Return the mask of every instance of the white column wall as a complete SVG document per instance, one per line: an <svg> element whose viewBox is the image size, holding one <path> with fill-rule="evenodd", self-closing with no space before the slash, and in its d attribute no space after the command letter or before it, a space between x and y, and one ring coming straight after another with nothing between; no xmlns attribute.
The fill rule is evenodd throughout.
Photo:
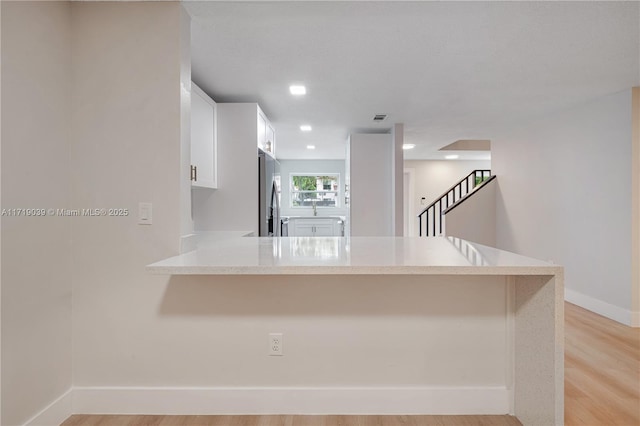
<svg viewBox="0 0 640 426"><path fill-rule="evenodd" d="M80 2L72 4L73 26L73 145L71 159L73 166L73 203L80 207L129 208L132 213L124 217L78 217L73 220L74 301L73 324L74 352L74 386L125 385L136 383L153 383L163 378L149 367L151 360L165 356L171 352L172 336L158 310L169 280L167 276L150 276L144 269L146 264L178 253L182 219L180 200L182 174L181 135L183 119L181 87L184 17L180 4L175 2ZM137 225L137 207L139 202L153 202L153 225ZM177 368L178 358L172 361Z"/></svg>
<svg viewBox="0 0 640 426"><path fill-rule="evenodd" d="M393 209L392 207L393 235L400 237L404 235L404 205L403 201L404 193L403 187L404 183L404 169L403 165L404 157L403 145L404 137L404 125L401 123L395 123L391 130L392 144L392 180L393 184L392 191Z"/></svg>
<svg viewBox="0 0 640 426"><path fill-rule="evenodd" d="M392 186L394 182L392 178L393 168L392 158L393 142L390 134L351 134L349 142L350 180L350 236L393 236L395 232L395 225L392 212L395 204L394 192Z"/></svg>

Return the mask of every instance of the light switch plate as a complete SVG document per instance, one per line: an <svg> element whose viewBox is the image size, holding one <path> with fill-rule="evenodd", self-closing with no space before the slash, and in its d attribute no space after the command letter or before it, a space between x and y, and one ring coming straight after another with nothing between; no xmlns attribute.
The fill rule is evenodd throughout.
<svg viewBox="0 0 640 426"><path fill-rule="evenodd" d="M138 216L138 224L143 225L152 225L152 203L144 203L139 203Z"/></svg>

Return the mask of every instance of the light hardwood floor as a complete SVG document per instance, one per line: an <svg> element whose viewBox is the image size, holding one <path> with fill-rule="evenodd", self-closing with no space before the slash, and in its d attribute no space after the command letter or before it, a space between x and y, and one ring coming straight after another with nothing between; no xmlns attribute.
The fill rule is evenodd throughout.
<svg viewBox="0 0 640 426"><path fill-rule="evenodd" d="M590 312L571 304L565 303L565 426L585 425L590 426L600 425L607 426L640 426L640 329L628 327Z"/></svg>
<svg viewBox="0 0 640 426"><path fill-rule="evenodd" d="M565 426L640 426L640 329L627 327L565 302ZM518 420L510 416L294 416L290 415L274 416L130 416L74 415L65 421L62 426L375 426L504 426L521 425Z"/></svg>

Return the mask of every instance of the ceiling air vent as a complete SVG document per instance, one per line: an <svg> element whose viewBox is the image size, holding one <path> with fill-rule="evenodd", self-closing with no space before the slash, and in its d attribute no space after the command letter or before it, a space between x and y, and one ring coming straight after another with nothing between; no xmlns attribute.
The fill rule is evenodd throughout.
<svg viewBox="0 0 640 426"><path fill-rule="evenodd" d="M387 117L387 115L385 114L376 114L375 116L374 114L373 121L375 122L379 122L384 121Z"/></svg>

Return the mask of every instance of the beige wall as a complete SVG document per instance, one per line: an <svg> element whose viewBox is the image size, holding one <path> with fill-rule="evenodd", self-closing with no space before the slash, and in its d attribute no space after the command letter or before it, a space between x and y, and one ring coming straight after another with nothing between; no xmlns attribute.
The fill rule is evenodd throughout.
<svg viewBox="0 0 640 426"><path fill-rule="evenodd" d="M498 177L497 210L497 247L503 249L549 261L565 266L567 300L626 324L631 323L632 265L632 103L631 89L618 93L607 95L573 107L514 125L492 139L492 166Z"/></svg>
<svg viewBox="0 0 640 426"><path fill-rule="evenodd" d="M73 204L84 207L109 208L129 208L132 214L126 217L78 217L73 221L74 301L73 324L74 352L74 385L126 385L134 383L152 383L164 379L148 366L172 348L172 331L158 310L170 277L149 275L144 268L146 264L178 253L178 241L185 225L180 206L182 169L180 137L183 120L181 86L182 37L186 37L181 5L173 2L91 2L73 4L73 145L71 155L73 167ZM153 202L153 225L137 225L138 202ZM180 360L172 359L174 368L179 369Z"/></svg>
<svg viewBox="0 0 640 426"><path fill-rule="evenodd" d="M480 188L471 196L446 214L445 215L445 236L453 236L484 245L495 247L496 242L496 178Z"/></svg>
<svg viewBox="0 0 640 426"><path fill-rule="evenodd" d="M1 169L2 191L2 208L69 208L71 204L69 144L70 94L70 7L68 3L52 2L2 2L2 7L2 160ZM2 249L2 346L2 425L22 424L65 392L72 385L71 292L71 218L57 217L15 217L3 216L1 240Z"/></svg>

